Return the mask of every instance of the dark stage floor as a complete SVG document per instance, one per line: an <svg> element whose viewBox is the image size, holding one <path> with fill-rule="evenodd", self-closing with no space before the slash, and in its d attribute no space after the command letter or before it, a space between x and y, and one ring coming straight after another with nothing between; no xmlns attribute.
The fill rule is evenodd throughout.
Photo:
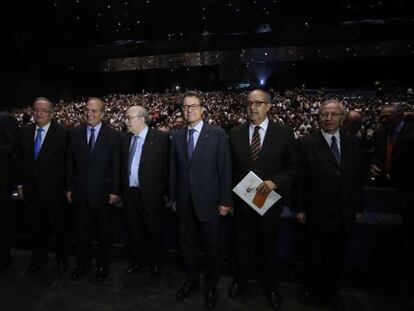
<svg viewBox="0 0 414 311"><path fill-rule="evenodd" d="M86 276L76 281L72 281L68 276L75 263L74 257L70 257L71 268L60 277L55 271L54 261L51 255L49 265L34 276L25 276L24 272L29 263L30 257L30 251L13 249L13 264L4 272L0 273L0 310L7 311L84 311L175 310L202 310L206 309L203 303L203 286L196 294L181 302L177 302L175 298L175 292L182 285L183 275L179 268L175 255L170 255L166 260L163 271L163 277L159 280L152 280L149 273L148 269L143 269L139 274L131 276L123 276L123 270L128 264L126 257L118 251L114 256L110 274L104 282L100 283L95 281L95 270L91 268ZM359 311L404 310L397 307L397 302L384 292L363 286L359 287L345 287L341 289L340 296L345 304L346 310ZM270 310L259 283L251 282L245 296L232 301L227 298L227 291L232 278L227 274L221 280L218 286L219 298L215 310ZM283 300L282 310L295 310L299 311L326 310L330 309L314 306L302 306L297 299L297 294L300 287L296 282L284 282L280 285L280 289Z"/></svg>

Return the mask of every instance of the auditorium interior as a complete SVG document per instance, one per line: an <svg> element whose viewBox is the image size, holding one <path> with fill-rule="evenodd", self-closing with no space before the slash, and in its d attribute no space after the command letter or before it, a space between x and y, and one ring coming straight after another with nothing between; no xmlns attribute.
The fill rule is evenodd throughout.
<svg viewBox="0 0 414 311"><path fill-rule="evenodd" d="M6 0L1 11L2 55L0 112L7 107L22 126L31 122L30 107L36 97L43 96L54 100L58 122L70 127L80 124L86 97L94 96L101 97L108 103L108 121L118 130L124 130L123 113L133 101L145 105L149 110L153 127L170 129L179 115L178 108L185 90L201 90L207 105L209 122L228 130L246 116L241 110L243 99L249 90L259 88L269 89L274 99L273 118L291 126L297 137L307 134L316 121L310 117L315 111L315 103L325 96L339 98L347 109L356 109L362 112L364 133L370 138L377 125L381 105L390 102L400 102L407 113L407 122L414 120L414 9L410 0L319 0L315 1L283 0L192 0L172 1L150 0L43 0L27 2ZM163 278L154 281L146 271L134 276L123 276L123 270L128 262L126 222L122 202L111 210L113 239L111 272L106 282L96 283L92 273L79 281L71 280L68 272L57 276L52 259L55 239L51 238L49 265L35 276L26 276L24 270L30 260L30 238L27 206L13 194L12 202L12 265L0 274L0 309L5 311L92 310L200 310L201 293L183 302L177 302L174 296L180 282L183 268L180 259L177 215L169 210L165 212ZM364 190L364 209L362 222L353 228L346 258L346 268L339 292L347 310L363 311L414 310L414 298L409 309L401 306L396 294L400 273L401 213L395 208L398 195L395 189L384 187L368 174L368 167ZM306 306L299 303L297 297L303 275L303 232L289 206L284 206L277 245L281 275L282 310L330 310L323 306ZM237 300L227 300L227 291L232 279L234 221L230 215L221 220L223 276L218 286L219 296L216 310L269 310L265 298L258 294L262 289L258 281L252 281L244 298ZM69 204L65 210L70 239L70 266L75 264L76 244L73 209ZM256 258L252 255L251 264L255 266ZM204 254L201 249L199 256L202 262Z"/></svg>

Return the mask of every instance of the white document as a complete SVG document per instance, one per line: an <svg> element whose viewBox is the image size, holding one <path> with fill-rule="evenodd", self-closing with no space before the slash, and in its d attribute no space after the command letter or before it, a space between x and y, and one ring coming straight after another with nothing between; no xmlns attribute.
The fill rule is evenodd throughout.
<svg viewBox="0 0 414 311"><path fill-rule="evenodd" d="M254 172L250 171L233 189L234 194L235 193L242 199L258 213L263 216L269 208L277 202L281 197L279 194L274 191L271 191L264 202L264 204L260 207L253 202L256 195L256 188L263 182Z"/></svg>

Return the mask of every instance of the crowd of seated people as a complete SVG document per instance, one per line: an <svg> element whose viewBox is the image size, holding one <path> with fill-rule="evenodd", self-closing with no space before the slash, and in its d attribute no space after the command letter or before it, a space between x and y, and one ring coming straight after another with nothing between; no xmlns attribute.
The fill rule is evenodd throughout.
<svg viewBox="0 0 414 311"><path fill-rule="evenodd" d="M400 102L404 111L411 111L414 104L414 97L410 88L403 94L394 94L378 96L378 92L372 92L368 95L361 95L357 93L350 92L339 94L318 91L313 94L302 89L297 88L283 93L271 90L273 101L273 108L269 114L270 119L288 125L294 129L296 137L300 137L310 133L318 127L317 113L323 99L327 97L336 98L343 104L346 110L356 110L362 114L362 134L369 139L378 125L378 116L383 105L389 102ZM124 130L123 116L127 108L134 104L141 105L149 110L153 127L167 131L174 127L174 120L181 115L180 104L183 92L167 91L163 93L150 93L144 91L136 94L113 94L103 97L107 104L106 118L112 126L119 130ZM246 121L246 115L244 102L247 92L234 92L215 91L203 93L203 99L206 106L207 119L210 124L219 126L227 130ZM83 119L83 111L85 104L85 98L75 100L58 100L56 106L56 118L58 122L67 127L73 127L79 125ZM21 125L31 122L30 112L32 108L28 107L16 110L15 115ZM413 117L409 112L405 117L409 119Z"/></svg>

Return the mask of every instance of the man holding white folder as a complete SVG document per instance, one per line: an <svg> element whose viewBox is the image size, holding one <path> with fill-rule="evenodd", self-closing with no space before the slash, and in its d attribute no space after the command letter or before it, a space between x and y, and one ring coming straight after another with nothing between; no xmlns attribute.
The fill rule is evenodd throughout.
<svg viewBox="0 0 414 311"><path fill-rule="evenodd" d="M255 188L251 190L256 192L253 200L257 206L263 205L271 191L276 191L283 198L269 208L263 216L258 213L237 196L234 202L234 209L236 220L236 238L235 245L236 269L235 277L229 291L229 298L233 299L240 295L250 277L250 257L252 248L257 240L261 240L258 256L263 262L260 278L265 288L267 297L271 307L276 310L280 308L281 302L278 291L278 273L276 247L279 220L283 205L289 195L290 182L295 176L298 170L298 158L293 130L288 127L269 120L268 113L271 108L271 95L263 90L257 89L250 92L247 97L246 104L247 113L249 121L232 129L230 133L230 143L232 152L234 185L238 184L251 171L264 181Z"/></svg>

